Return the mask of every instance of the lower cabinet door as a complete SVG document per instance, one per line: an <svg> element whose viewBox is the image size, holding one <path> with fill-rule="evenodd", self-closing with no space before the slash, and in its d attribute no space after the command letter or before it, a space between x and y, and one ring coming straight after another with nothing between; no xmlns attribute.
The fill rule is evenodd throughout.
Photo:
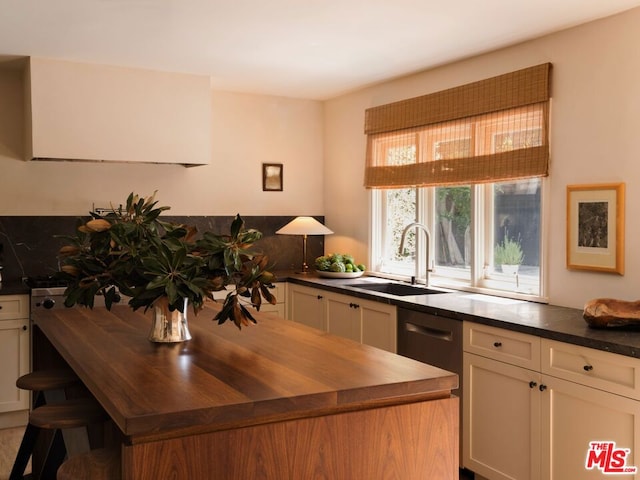
<svg viewBox="0 0 640 480"><path fill-rule="evenodd" d="M377 302L369 301L360 301L360 308L362 319L362 343L382 349L393 353L397 353L397 311L395 306Z"/></svg>
<svg viewBox="0 0 640 480"><path fill-rule="evenodd" d="M20 320L0 320L0 412L9 412L29 409L29 393L16 387L16 379L29 372L29 328L27 319Z"/></svg>
<svg viewBox="0 0 640 480"><path fill-rule="evenodd" d="M324 291L294 284L290 284L288 293L289 295L289 319L309 326L321 330L326 330L324 307L325 303L324 298Z"/></svg>
<svg viewBox="0 0 640 480"><path fill-rule="evenodd" d="M490 480L530 480L539 478L540 468L540 408L539 373L526 369L465 352L464 356L463 431L463 466Z"/></svg>
<svg viewBox="0 0 640 480"><path fill-rule="evenodd" d="M361 342L361 331L362 327L359 306L352 297L331 293L326 296L326 323L328 331L333 334L359 342Z"/></svg>
<svg viewBox="0 0 640 480"><path fill-rule="evenodd" d="M543 376L542 385L546 388L542 393L542 478L550 480L580 479L585 480L609 478L630 479L640 479L640 474L624 474L624 467L640 467L640 401L624 397L553 377ZM592 453L590 451L592 442L596 442ZM590 469L586 468L590 456Z"/></svg>

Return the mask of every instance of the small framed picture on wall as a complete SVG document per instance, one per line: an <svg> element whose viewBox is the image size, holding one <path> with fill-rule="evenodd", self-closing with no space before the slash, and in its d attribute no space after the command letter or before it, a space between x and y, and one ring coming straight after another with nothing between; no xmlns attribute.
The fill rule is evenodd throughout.
<svg viewBox="0 0 640 480"><path fill-rule="evenodd" d="M263 163L262 166L263 191L283 191L283 164L279 164Z"/></svg>
<svg viewBox="0 0 640 480"><path fill-rule="evenodd" d="M567 269L586 270L624 274L624 183L573 185L567 186Z"/></svg>

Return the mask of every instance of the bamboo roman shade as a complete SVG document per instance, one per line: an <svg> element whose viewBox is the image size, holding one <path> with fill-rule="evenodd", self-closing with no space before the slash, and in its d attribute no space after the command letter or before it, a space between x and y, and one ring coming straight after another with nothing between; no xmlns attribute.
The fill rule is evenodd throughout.
<svg viewBox="0 0 640 480"><path fill-rule="evenodd" d="M548 133L551 64L547 63L435 93L368 109L365 113L365 132L367 136L367 154L365 172L365 187L370 188L398 188L402 187L482 183L548 175L549 150Z"/></svg>

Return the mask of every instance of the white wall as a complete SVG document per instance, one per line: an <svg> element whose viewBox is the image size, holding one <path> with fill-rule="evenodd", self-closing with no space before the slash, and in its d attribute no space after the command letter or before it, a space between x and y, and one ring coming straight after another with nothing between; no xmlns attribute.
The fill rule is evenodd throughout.
<svg viewBox="0 0 640 480"><path fill-rule="evenodd" d="M350 251L360 258L367 258L368 210L368 193L362 186L366 138L363 133L364 110L370 107L425 94L546 62L552 62L551 161L548 198L549 218L545 246L548 250L548 295L550 303L581 308L587 300L598 297L610 297L629 300L640 299L640 252L635 247L640 237L640 164L640 143L638 139L640 127L640 8L628 12L584 25L505 49L368 88L325 102L325 213L327 226L341 234L327 237L326 250ZM567 270L565 266L566 185L587 183L626 182L626 272L624 276Z"/></svg>
<svg viewBox="0 0 640 480"><path fill-rule="evenodd" d="M210 165L187 168L181 166L140 164L24 161L22 144L23 122L21 81L18 71L0 72L0 215L83 215L95 207L109 206L110 202L123 202L132 190L144 196L156 191L159 204L171 206L170 215L298 215L323 215L322 190L322 134L323 104L316 101L212 91L212 157ZM262 163L282 163L284 167L284 192L262 192Z"/></svg>

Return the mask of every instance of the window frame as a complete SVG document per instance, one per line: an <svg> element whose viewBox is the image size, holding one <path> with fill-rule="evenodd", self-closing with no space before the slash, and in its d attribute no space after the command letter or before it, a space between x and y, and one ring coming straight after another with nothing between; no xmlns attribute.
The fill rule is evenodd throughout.
<svg viewBox="0 0 640 480"><path fill-rule="evenodd" d="M534 294L503 288L512 280L504 274L489 270L493 264L494 231L493 212L493 183L471 185L471 259L469 267L470 273L469 279L461 280L455 276L456 268L449 268L453 275L442 275L449 267L436 267L434 272L429 273L430 285L458 290L544 303L548 302L546 293L547 251L545 242L548 218L548 177L542 177L540 181L540 222L538 234L540 238L538 293ZM371 189L369 198L370 207L370 249L371 255L369 262L372 267L369 273L375 276L408 282L413 274L415 266L412 262L411 272L405 270L385 271L379 267L385 246L381 241L382 234L380 226L387 223L381 215L386 205L382 200L385 190ZM426 225L433 232L436 220L435 209L435 187L414 187L417 191L417 221ZM421 268L420 273L424 272L423 266L425 262L422 235L417 236L417 252L416 263ZM432 237L429 259L435 260L434 251L435 242ZM525 275L518 279L526 285L536 285L529 281ZM424 277L420 274L418 280L424 281Z"/></svg>

